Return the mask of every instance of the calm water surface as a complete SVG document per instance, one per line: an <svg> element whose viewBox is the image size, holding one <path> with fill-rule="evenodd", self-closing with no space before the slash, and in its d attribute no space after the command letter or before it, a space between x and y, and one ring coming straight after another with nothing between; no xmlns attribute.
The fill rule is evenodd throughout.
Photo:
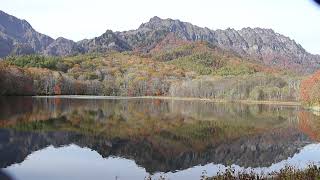
<svg viewBox="0 0 320 180"><path fill-rule="evenodd" d="M231 165L237 170L252 170L258 172L269 172L276 171L287 165L292 165L304 169L309 163L320 163L320 117L315 115L296 106L264 105L249 105L233 103L217 103L192 101L137 99L82 99L52 98L9 97L0 99L0 168L17 180L37 180L50 179L54 180L87 179L95 179L142 180L151 175L155 179L162 176L175 180L199 179L204 171L209 177Z"/></svg>

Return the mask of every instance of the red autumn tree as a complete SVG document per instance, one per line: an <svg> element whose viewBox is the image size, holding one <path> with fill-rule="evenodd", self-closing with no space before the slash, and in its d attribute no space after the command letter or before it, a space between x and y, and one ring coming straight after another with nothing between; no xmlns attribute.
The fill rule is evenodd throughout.
<svg viewBox="0 0 320 180"><path fill-rule="evenodd" d="M300 97L302 101L310 105L313 104L315 104L320 105L320 71L319 71L307 78L301 82L300 91Z"/></svg>

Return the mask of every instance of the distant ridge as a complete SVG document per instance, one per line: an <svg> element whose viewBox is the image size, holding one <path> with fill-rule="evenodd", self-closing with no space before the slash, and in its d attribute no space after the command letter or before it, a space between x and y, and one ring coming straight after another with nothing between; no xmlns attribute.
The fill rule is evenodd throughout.
<svg viewBox="0 0 320 180"><path fill-rule="evenodd" d="M88 39L77 42L63 38L59 38L55 40L50 37L37 32L32 27L27 21L21 20L0 10L0 58L5 57L9 55L40 54L56 56L63 56L79 54L91 52L126 51L136 51L146 53L150 52L154 48L164 39L172 36L183 41L206 41L223 49L231 51L243 57L253 59L262 63L270 66L286 68L308 73L313 72L320 67L320 56L309 53L299 44L293 40L270 29L254 28L244 28L238 31L233 29L219 30L211 30L207 28L202 28L180 20L166 19L162 19L156 16L152 18L148 22L141 24L138 29L121 32L115 32L108 30L100 36L92 39Z"/></svg>

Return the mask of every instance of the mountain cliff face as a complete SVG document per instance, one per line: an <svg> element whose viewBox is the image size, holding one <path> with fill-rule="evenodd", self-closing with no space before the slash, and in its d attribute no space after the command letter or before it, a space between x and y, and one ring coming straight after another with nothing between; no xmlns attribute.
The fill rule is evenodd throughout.
<svg viewBox="0 0 320 180"><path fill-rule="evenodd" d="M211 30L207 28L202 28L188 23L170 19L161 19L157 17L154 17L147 23L141 25L137 30L119 33L120 36L128 42L132 47L137 47L136 39L137 39L142 35L150 38L145 40L140 38L139 44L144 44L146 49L151 49L155 46L147 42L157 42L169 33L173 33L176 37L186 41L205 41L224 49L234 52L243 57L255 59L267 65L279 67L288 67L291 69L297 69L298 71L311 72L320 67L320 59L318 55L313 55L309 53L293 40L287 37L277 33L270 29L252 28L244 28L238 31L233 29L219 30ZM149 36L157 31L158 36L153 37Z"/></svg>
<svg viewBox="0 0 320 180"><path fill-rule="evenodd" d="M105 52L114 50L117 51L129 51L131 50L131 46L127 44L124 40L120 39L117 35L110 30L107 30L104 34L99 37L97 37L93 39L87 40L83 40L78 43L84 50L84 52Z"/></svg>
<svg viewBox="0 0 320 180"><path fill-rule="evenodd" d="M56 56L60 56L75 55L79 53L84 51L84 49L73 41L71 40L66 39L62 37L59 37L49 45L46 48L42 53L46 55Z"/></svg>
<svg viewBox="0 0 320 180"><path fill-rule="evenodd" d="M48 45L54 41L53 39L45 35L39 33L35 31L27 21L18 19L5 13L1 11L0 12L0 56L2 57L6 56L10 54L29 54L36 53L45 49Z"/></svg>
<svg viewBox="0 0 320 180"><path fill-rule="evenodd" d="M18 19L5 13L0 10L0 57L4 57L13 54L27 54L38 53L48 55L61 56L72 55L80 53L116 51L130 51L132 50L147 53L157 46L161 41L169 36L172 36L183 41L205 41L246 58L253 59L264 64L275 67L287 68L302 72L313 72L320 67L320 56L308 53L304 48L293 40L270 29L254 28L244 28L240 30L229 29L223 30L211 30L207 28L202 28L189 23L171 19L162 19L158 17L151 18L149 22L141 24L139 29L121 32L114 32L110 30L98 37L75 42L62 38L55 40L45 35L36 32L27 21Z"/></svg>
<svg viewBox="0 0 320 180"><path fill-rule="evenodd" d="M16 55L33 54L37 53L41 54L57 56L71 55L76 54L82 51L81 47L74 42L63 38L59 38L55 40L50 37L37 32L32 27L27 21L19 19L13 16L7 14L0 10L0 57L4 57L10 55Z"/></svg>

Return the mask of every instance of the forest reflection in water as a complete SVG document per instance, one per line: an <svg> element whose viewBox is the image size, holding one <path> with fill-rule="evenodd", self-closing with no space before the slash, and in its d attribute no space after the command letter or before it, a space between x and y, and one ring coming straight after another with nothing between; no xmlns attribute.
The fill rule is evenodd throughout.
<svg viewBox="0 0 320 180"><path fill-rule="evenodd" d="M134 175L138 179L149 174L165 173L170 176L184 173L188 177L200 177L203 170L213 173L217 170L219 166L235 165L239 168L274 168L285 162L297 162L292 157L300 157L301 153L308 154L303 156L304 164L308 161L307 155L313 152L304 149L317 144L319 137L319 117L296 106L264 105L250 105L235 103L217 103L198 101L163 100L147 99L79 99L57 98L9 97L0 99L0 167L19 177L19 173L37 172L41 174L36 168L36 162L41 162L41 159L48 159L44 162L51 162L58 159L46 152L60 152L60 158L68 155L61 153L70 147L74 154L91 162L100 162L99 158L90 159L90 154L85 149L94 150L107 163L100 167L115 169L107 172L108 177L116 177L118 170L124 178ZM69 161L79 162L74 158L65 158ZM70 168L70 172L76 172L76 168ZM38 157L38 161L32 161L33 157ZM64 171L68 167L58 166ZM120 166L107 164L111 162ZM133 168L123 168L127 165ZM99 175L98 171L95 175Z"/></svg>

